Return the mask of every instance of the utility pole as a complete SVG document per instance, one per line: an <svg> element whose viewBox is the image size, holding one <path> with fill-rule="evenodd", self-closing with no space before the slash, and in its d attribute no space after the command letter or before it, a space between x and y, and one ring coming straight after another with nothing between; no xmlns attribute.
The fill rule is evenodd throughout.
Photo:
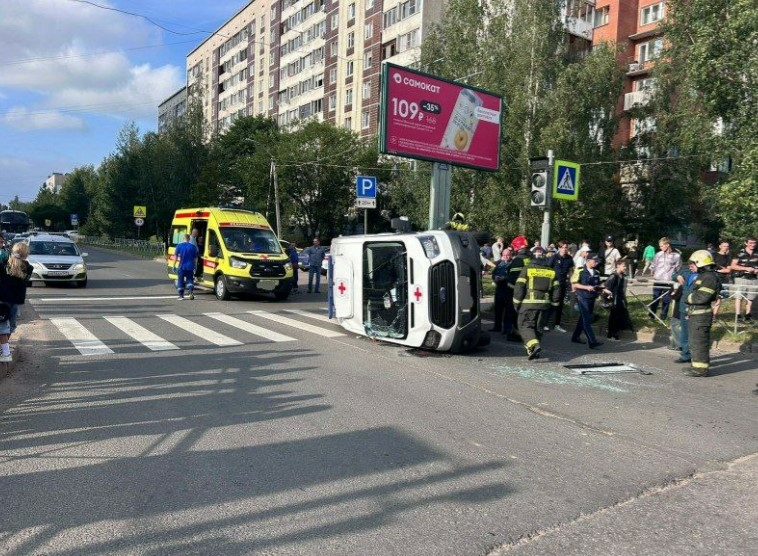
<svg viewBox="0 0 758 556"><path fill-rule="evenodd" d="M276 233L278 238L281 238L280 204L279 196L278 183L278 178L275 161L271 157L271 169L270 171L274 189L275 206L276 228Z"/></svg>
<svg viewBox="0 0 758 556"><path fill-rule="evenodd" d="M550 243L551 225L552 199L552 189L554 165L554 154L553 150L548 150L547 156L548 162L548 170L547 174L548 178L547 185L547 193L546 202L543 214L543 220L541 232L541 244L545 250Z"/></svg>

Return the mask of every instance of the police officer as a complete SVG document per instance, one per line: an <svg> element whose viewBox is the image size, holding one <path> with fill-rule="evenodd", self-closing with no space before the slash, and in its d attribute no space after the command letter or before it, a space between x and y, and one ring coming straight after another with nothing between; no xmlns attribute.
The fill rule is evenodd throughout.
<svg viewBox="0 0 758 556"><path fill-rule="evenodd" d="M490 331L506 334L510 334L513 327L512 311L513 303L513 292L508 285L508 278L510 266L512 262L512 248L508 247L503 249L500 255L501 257L492 273L492 279L495 284L494 314L495 322L494 326Z"/></svg>
<svg viewBox="0 0 758 556"><path fill-rule="evenodd" d="M571 339L572 342L584 344L586 342L580 337L583 331L587 338L587 342L590 348L595 349L603 344L597 341L591 326L593 318L595 301L600 291L600 275L596 268L599 262L599 257L597 253L588 253L584 268L579 272L579 276L577 282L572 284L572 288L576 295L581 317L578 320Z"/></svg>
<svg viewBox="0 0 758 556"><path fill-rule="evenodd" d="M541 322L544 312L551 307L558 307L560 287L555 270L550 267L545 257L545 250L541 247L535 247L532 251L533 258L521 269L514 288L514 305L518 313L517 324L530 361L538 358L541 351L540 340L542 336Z"/></svg>
<svg viewBox="0 0 758 556"><path fill-rule="evenodd" d="M514 256L509 269L507 281L509 289L511 290L511 300L517 280L523 267L529 264L531 259L531 253L527 238L522 235L518 235L511 242L511 246L514 251ZM513 329L506 338L510 341L521 342L521 337L518 332L518 321L514 305L511 303L505 309L511 312L511 321L513 324Z"/></svg>
<svg viewBox="0 0 758 556"><path fill-rule="evenodd" d="M692 367L685 372L690 376L701 377L708 375L710 361L711 328L713 321L713 314L711 305L718 297L721 290L721 283L715 271L715 262L710 252L706 250L698 250L691 255L689 262L694 263L698 271L698 276L692 285L690 293L686 296L685 301L687 305L687 323Z"/></svg>

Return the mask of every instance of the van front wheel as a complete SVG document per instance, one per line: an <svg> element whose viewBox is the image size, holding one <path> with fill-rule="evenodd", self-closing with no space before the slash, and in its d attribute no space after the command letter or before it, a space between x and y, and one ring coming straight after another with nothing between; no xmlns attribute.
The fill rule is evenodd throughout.
<svg viewBox="0 0 758 556"><path fill-rule="evenodd" d="M224 301L229 299L230 295L228 290L225 276L222 274L216 278L214 290L216 296L218 300Z"/></svg>

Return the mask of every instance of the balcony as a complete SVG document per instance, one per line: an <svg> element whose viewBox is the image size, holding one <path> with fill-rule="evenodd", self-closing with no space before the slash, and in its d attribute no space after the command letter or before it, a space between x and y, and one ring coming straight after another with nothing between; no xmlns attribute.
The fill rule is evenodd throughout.
<svg viewBox="0 0 758 556"><path fill-rule="evenodd" d="M649 89L642 90L625 94L624 101L624 110L627 111L632 109L646 106L650 101L653 91Z"/></svg>
<svg viewBox="0 0 758 556"><path fill-rule="evenodd" d="M636 62L629 63L628 67L627 76L630 77L647 73L649 72L652 65L645 62L638 62L634 61Z"/></svg>
<svg viewBox="0 0 758 556"><path fill-rule="evenodd" d="M593 28L592 24L579 18L570 16L566 16L564 20L566 30L569 34L592 41L593 36Z"/></svg>

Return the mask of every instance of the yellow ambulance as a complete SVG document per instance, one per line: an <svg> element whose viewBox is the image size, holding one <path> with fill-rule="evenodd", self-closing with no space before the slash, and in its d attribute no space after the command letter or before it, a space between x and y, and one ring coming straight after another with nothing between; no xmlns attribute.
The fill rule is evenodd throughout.
<svg viewBox="0 0 758 556"><path fill-rule="evenodd" d="M282 248L275 233L264 216L259 213L235 208L192 208L180 209L175 212L170 233L167 259L168 277L175 281L177 276L173 270L176 246L184 240L184 236L197 229L197 243L200 255L195 281L196 285L212 288L218 300L226 300L234 295L260 293L272 294L277 300L286 300L290 293L293 274L289 258Z"/></svg>

